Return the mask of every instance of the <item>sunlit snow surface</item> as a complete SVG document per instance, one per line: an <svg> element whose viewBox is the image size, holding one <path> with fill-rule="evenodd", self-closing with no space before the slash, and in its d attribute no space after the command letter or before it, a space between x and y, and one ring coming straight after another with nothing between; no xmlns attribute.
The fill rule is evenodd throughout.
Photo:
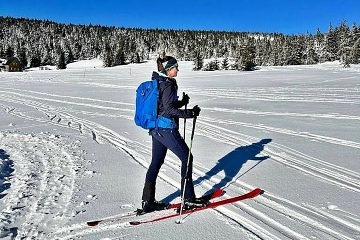
<svg viewBox="0 0 360 240"><path fill-rule="evenodd" d="M128 221L150 218L161 213L155 213L137 217L122 217L140 207L142 189L146 170L151 158L151 137L133 122L135 91L140 82L149 79L156 65L154 61L102 69L102 62L96 59L69 64L66 70L31 70L19 73L0 73L0 238L9 239L302 239L360 239L360 65L344 68L337 62L308 66L265 67L253 72L224 71L204 72L192 72L192 62L180 62L178 78L179 96L185 91L191 98L189 108L197 104L203 109L196 123L193 145L195 186L198 196L220 186L227 191L223 198L234 196L258 187L264 189L264 194L255 198L234 204L185 216L183 224L175 224L176 218L139 226L129 226ZM169 152L157 182L157 199L169 202L179 202L180 161ZM89 227L85 222L104 218L109 220L95 227ZM192 124L191 118L186 123L186 141L189 142ZM184 123L181 119L180 133L183 134Z"/></svg>

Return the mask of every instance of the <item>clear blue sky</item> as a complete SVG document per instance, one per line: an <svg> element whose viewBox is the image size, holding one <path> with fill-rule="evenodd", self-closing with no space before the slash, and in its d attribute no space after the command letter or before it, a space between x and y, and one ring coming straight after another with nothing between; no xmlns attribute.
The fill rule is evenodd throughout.
<svg viewBox="0 0 360 240"><path fill-rule="evenodd" d="M0 6L0 15L4 16L46 19L61 23L88 24L109 26L124 27L202 30L218 30L233 31L279 33L289 34L316 33L318 27L323 33L328 31L330 22L334 26L338 26L344 19L350 27L355 22L360 26L360 0L249 0L161 0L105 0L101 1L87 0L44 0L17 0L15 1L1 1Z"/></svg>

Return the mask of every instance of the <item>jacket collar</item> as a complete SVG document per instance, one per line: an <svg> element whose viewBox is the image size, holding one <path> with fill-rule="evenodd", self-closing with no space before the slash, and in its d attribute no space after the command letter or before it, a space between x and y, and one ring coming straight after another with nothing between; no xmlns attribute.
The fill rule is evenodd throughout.
<svg viewBox="0 0 360 240"><path fill-rule="evenodd" d="M175 82L177 81L173 78L169 78L166 74L159 72L154 71L152 75L152 80L156 79L161 81L165 81L169 80Z"/></svg>

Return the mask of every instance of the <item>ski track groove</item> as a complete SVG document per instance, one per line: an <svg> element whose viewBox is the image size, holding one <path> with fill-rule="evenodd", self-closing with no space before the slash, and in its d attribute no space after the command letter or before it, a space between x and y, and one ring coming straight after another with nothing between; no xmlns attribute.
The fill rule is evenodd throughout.
<svg viewBox="0 0 360 240"><path fill-rule="evenodd" d="M320 178L338 185L345 187L354 191L360 192L360 173L332 164L320 160L280 144L275 143L271 143L271 147L266 147L263 151L264 154L270 155L272 159L285 165ZM197 127L202 131L198 134L207 135L211 135L210 138L227 143L232 142L231 145L237 145L241 139L249 139L249 136L231 131L224 128L213 125L211 121L201 119L200 121L201 125ZM232 140L235 135L241 136L241 138L234 141ZM251 144L250 140L247 144ZM260 139L253 139L258 141ZM211 130L215 128L217 130Z"/></svg>
<svg viewBox="0 0 360 240"><path fill-rule="evenodd" d="M265 201L260 201L261 197L254 200L260 203L289 218L293 218L297 221L302 223L303 225L307 225L311 228L317 229L322 232L336 239L352 239L344 235L340 234L312 219L319 216L313 213L312 209L306 209L303 207L299 206L284 199L278 198L270 194L271 198L272 200L265 198ZM214 125L215 130L211 130L210 124L205 124L205 128L204 132L213 136L210 137L220 141L234 145L238 144L241 139L252 139L251 137L247 137L241 134L224 129L219 130L217 129L221 128ZM264 215L265 214L259 213L256 218L264 222L271 226L273 224L272 221L267 221L263 219ZM269 154L273 160L274 154L268 150L272 148L274 144L272 142L270 147L268 147L262 151L265 153L269 153ZM282 233L288 233L284 235L293 236L289 239L303 239L301 238L296 238L288 231L278 231ZM318 163L323 163L322 167L324 168L329 165L312 157L312 160ZM353 224L344 220L336 220L340 221L347 226L352 226ZM357 177L360 175L355 172L349 170L352 177ZM343 182L335 181L335 183L343 187ZM236 185L240 186L244 184L236 180ZM345 186L349 188L357 191L359 184L357 184L355 189L350 188L352 187ZM334 170L339 167L334 165L330 165ZM204 174L208 169L203 170L198 172ZM235 135L240 135L242 138L236 139ZM304 159L298 161L300 162L306 160L307 160L308 156ZM330 181L331 175L325 180ZM356 228L357 232L360 233L360 228ZM297 154L300 156L307 156L304 154ZM284 145L278 148L283 150ZM234 187L234 182L229 180ZM347 173L347 170L341 169L345 171L342 173ZM281 229L278 225L275 229ZM197 128L201 128L204 126L201 125ZM290 149L289 152L296 151ZM299 170L304 171L301 167ZM266 193L265 193L265 196L270 195ZM242 205L245 203L237 203ZM310 174L314 174L312 171ZM335 217L332 219L336 219Z"/></svg>
<svg viewBox="0 0 360 240"><path fill-rule="evenodd" d="M263 124L252 124L229 120L214 119L203 117L202 121L211 123L215 122L229 125L233 125L251 128L267 131L285 134L300 137L308 138L312 140L322 141L325 142L344 146L356 148L360 149L360 143L355 142L346 140L329 137L318 135L305 132L298 132L287 129L284 129L264 126Z"/></svg>
<svg viewBox="0 0 360 240"><path fill-rule="evenodd" d="M350 115L345 115L333 113L334 114L324 114L304 113L282 112L272 112L256 111L237 109L230 109L214 107L215 108L201 108L204 110L220 112L229 113L234 113L247 114L263 116L274 116L295 117L307 117L311 118L328 119L349 120L360 120L360 116Z"/></svg>
<svg viewBox="0 0 360 240"><path fill-rule="evenodd" d="M141 165L145 167L148 167L148 163L146 162L142 156L137 156L138 154L138 150L143 148L144 146L143 145L137 146L135 146L135 151L131 149L126 146L131 141L127 140L122 140L122 137L117 134L114 132L100 125L87 120L80 120L80 119L73 116L71 116L71 119L81 122L81 124L90 128L92 133L96 130L101 137L106 139L107 140L113 145L118 148L119 148L124 151L128 154ZM175 186L179 187L177 181L175 181L164 174L160 172L160 177L165 181L174 186L175 184ZM68 118L70 114L59 113L62 115L67 115ZM41 109L37 103L37 106L38 110ZM150 153L150 149L147 149L148 153ZM59 123L53 122L51 123L55 124Z"/></svg>
<svg viewBox="0 0 360 240"><path fill-rule="evenodd" d="M217 88L197 89L192 89L192 94L207 97L215 97L219 99L237 99L241 101L252 100L250 101L273 102L294 102L317 103L326 103L349 104L360 104L360 98L356 90L344 88L334 89L338 94L332 92L333 89L330 90L325 88L309 87L302 86L302 88L278 87L261 88L237 89L233 89L233 90Z"/></svg>
<svg viewBox="0 0 360 240"><path fill-rule="evenodd" d="M0 213L0 219L6 220L2 230L8 230L9 226L13 228L13 234L22 239L29 237L39 239L44 239L44 230L51 229L65 219L73 214L68 211L68 206L74 190L75 182L76 156L72 156L69 152L73 153L78 152L74 143L62 143L57 136L44 133L38 135L14 133L0 133L0 147L3 149L9 149L8 153L14 161L14 167L16 174L10 178L12 191L7 192L6 204L7 208ZM17 221L20 217L26 220L22 224ZM20 161L16 159L31 159L31 161ZM28 149L22 152L21 149Z"/></svg>
<svg viewBox="0 0 360 240"><path fill-rule="evenodd" d="M97 108L124 111L124 109L116 108L109 108L97 105L72 102L26 95L35 92L29 91L25 94L1 91L0 100L20 104L34 108L47 117L33 117L10 106L2 104L0 106L10 114L20 117L41 122L50 122L55 125L64 126L77 130L81 133L87 132L92 134L94 140L102 143L99 139L105 140L128 155L144 167L148 168L148 162L144 159L151 154L151 150L148 146L132 141L101 125L69 114L70 109L65 109L48 105L37 101L46 101L74 105L89 106ZM288 166L343 187L360 192L359 173L324 162L282 145L273 143L268 146L261 153L270 155L272 159ZM308 226L336 239L350 239L350 238L324 226L315 220L319 215L327 217L359 233L360 231L357 225L319 210L310 206L300 206L287 200L267 193L253 201L270 209L287 218L293 218L300 223ZM258 139L223 128L217 126L211 123L219 122L230 125L236 125L304 137L355 148L360 148L359 143L306 133L298 133L286 129L272 128L264 126L202 117L198 125L198 134L220 142L235 146L250 144ZM245 203L236 203L237 211L230 210L226 207L217 208L215 211L240 224L246 229L253 234L262 239L280 239L284 236L291 239L308 239L290 228L280 222L275 221L259 211ZM78 224L62 227L56 232L66 239L99 231L105 231L121 227L128 227L127 222L123 223L119 222L107 225L100 228L88 228ZM253 188L236 179L232 180L230 185L226 187L236 193L239 189L246 190ZM339 115L312 115L312 117L325 118L334 118L358 120L358 117ZM178 181L160 172L161 179L179 189ZM179 161L168 157L166 165L175 171L179 171ZM220 179L216 177L201 183L201 187L208 190ZM194 165L194 172L196 176L201 177L209 170L198 165ZM241 216L238 212L245 212L262 223L257 224ZM351 100L336 99L329 102L358 104L356 97ZM36 229L25 224L24 229L30 235L37 236ZM281 99L278 101L299 101L303 96L290 99ZM41 183L41 191L45 190L46 180L45 174ZM81 230L81 231L63 236L62 234L71 230ZM33 203L31 214L35 214L37 206ZM262 224L273 229L275 233L270 232L264 228ZM133 117L125 114L121 116L131 120ZM92 99L71 98L75 100L94 100ZM309 101L325 101L320 98ZM51 97L58 96L50 94L43 94ZM270 95L268 100L276 100ZM214 95L219 94L219 91L214 91ZM261 114L274 114L272 113L257 113ZM35 93L40 95L43 93Z"/></svg>

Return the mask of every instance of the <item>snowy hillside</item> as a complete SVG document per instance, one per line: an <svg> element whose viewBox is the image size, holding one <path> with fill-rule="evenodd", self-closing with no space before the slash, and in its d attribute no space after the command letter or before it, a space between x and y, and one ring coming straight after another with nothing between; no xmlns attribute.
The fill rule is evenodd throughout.
<svg viewBox="0 0 360 240"><path fill-rule="evenodd" d="M190 107L197 104L203 109L197 121L193 145L195 190L199 196L219 186L226 191L222 199L242 194L259 186L264 192L261 196L211 210L202 211L185 216L183 224L175 224L175 218L137 226L129 226L128 221L152 218L161 212L137 217L127 215L139 207L145 174L151 155L151 140L146 131L136 126L133 121L135 90L139 83L150 78L155 62L109 68L102 68L102 63L96 59L69 64L66 70L53 70L41 71L37 69L20 73L0 72L0 238L7 239L236 239L360 239L360 66L354 65L346 69L340 67L339 62L308 66L266 67L254 72L223 71L207 72L192 72L192 62L181 62L178 78L179 93L186 92L190 97ZM156 187L158 201L179 202L179 160L169 152ZM88 227L86 222L106 218L111 219L95 227ZM190 138L192 123L189 119L186 126L186 140Z"/></svg>

